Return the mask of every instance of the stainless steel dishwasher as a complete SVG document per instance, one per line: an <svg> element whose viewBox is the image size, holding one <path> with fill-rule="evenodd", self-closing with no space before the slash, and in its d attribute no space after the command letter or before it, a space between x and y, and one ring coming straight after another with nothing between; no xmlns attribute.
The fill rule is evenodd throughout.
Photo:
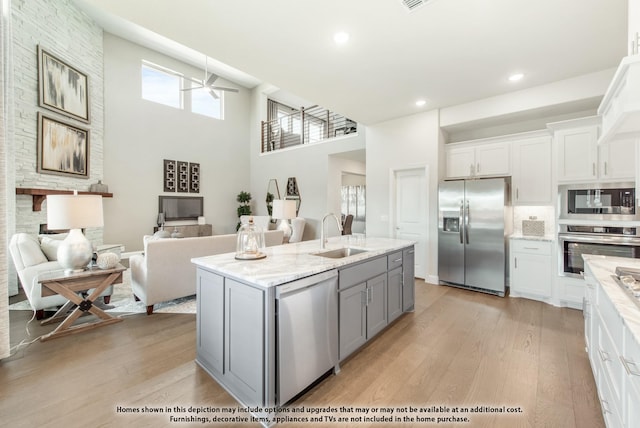
<svg viewBox="0 0 640 428"><path fill-rule="evenodd" d="M338 366L338 296L337 292L338 274L336 270L332 270L281 285L276 287L277 333L277 402L282 406L328 371Z"/></svg>

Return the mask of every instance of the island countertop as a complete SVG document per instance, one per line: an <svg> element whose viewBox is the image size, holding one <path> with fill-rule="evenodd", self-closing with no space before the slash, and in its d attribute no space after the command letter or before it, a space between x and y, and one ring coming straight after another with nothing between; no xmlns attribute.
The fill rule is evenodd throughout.
<svg viewBox="0 0 640 428"><path fill-rule="evenodd" d="M305 241L264 248L262 252L266 254L266 258L255 260L235 260L235 253L229 253L195 258L190 261L198 266L238 280L265 288L269 288L315 274L334 269L414 245L415 241L386 238L362 237L353 235L329 238L324 250L320 246L320 240ZM338 259L324 257L313 254L325 251L347 247L364 250L365 252Z"/></svg>
<svg viewBox="0 0 640 428"><path fill-rule="evenodd" d="M640 343L640 308L634 303L633 298L627 294L616 282L613 277L618 266L640 269L640 259L584 254L583 258L591 269L596 279L610 298L623 321L627 326L637 342Z"/></svg>

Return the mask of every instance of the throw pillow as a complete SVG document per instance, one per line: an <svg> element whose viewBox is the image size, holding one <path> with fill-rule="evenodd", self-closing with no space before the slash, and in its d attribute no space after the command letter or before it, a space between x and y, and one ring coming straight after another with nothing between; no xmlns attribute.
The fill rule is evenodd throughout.
<svg viewBox="0 0 640 428"><path fill-rule="evenodd" d="M48 261L45 255L42 251L37 238L34 236L24 233L20 233L17 237L17 244L24 267L28 267L47 262Z"/></svg>
<svg viewBox="0 0 640 428"><path fill-rule="evenodd" d="M40 243L41 249L49 261L57 261L57 252L59 247L63 240L60 239L52 238L44 236L40 239Z"/></svg>

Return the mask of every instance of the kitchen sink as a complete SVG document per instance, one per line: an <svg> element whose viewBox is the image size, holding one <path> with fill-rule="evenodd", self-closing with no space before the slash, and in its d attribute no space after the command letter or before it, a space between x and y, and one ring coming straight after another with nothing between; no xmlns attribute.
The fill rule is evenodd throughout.
<svg viewBox="0 0 640 428"><path fill-rule="evenodd" d="M340 249L329 250L316 253L312 253L313 255L330 258L342 258L366 252L368 251L366 250L351 248L338 248Z"/></svg>

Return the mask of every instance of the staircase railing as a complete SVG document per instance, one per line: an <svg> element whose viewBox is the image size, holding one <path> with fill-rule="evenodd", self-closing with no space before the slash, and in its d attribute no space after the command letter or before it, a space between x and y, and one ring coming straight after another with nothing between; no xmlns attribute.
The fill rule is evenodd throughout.
<svg viewBox="0 0 640 428"><path fill-rule="evenodd" d="M318 106L313 106L306 108L302 107L299 111L268 121L262 121L261 126L262 130L261 151L266 152L279 150L300 145L309 144L357 132L357 123L341 115Z"/></svg>

